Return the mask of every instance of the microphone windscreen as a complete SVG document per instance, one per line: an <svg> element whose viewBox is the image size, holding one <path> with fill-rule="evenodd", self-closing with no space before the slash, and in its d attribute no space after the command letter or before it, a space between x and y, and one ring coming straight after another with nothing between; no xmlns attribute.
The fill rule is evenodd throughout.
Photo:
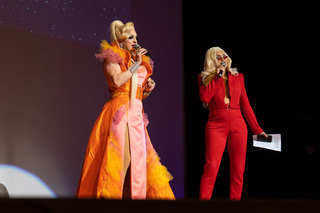
<svg viewBox="0 0 320 213"><path fill-rule="evenodd" d="M141 46L139 44L135 44L134 47L136 49L140 48Z"/></svg>

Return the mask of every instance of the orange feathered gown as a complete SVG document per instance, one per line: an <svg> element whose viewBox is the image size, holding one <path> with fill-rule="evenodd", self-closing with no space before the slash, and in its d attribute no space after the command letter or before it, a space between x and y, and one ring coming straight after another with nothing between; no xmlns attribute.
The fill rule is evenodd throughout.
<svg viewBox="0 0 320 213"><path fill-rule="evenodd" d="M153 70L148 57L144 56L143 61L140 68L143 67L144 75L139 75L140 84L138 84L136 97L134 105L130 106L130 101L131 79L117 89L111 82L105 70L104 71L108 84L111 98L105 105L102 110L94 125L89 139L84 162L76 194L77 198L97 198L122 199L123 187L123 151L124 147L122 139L123 125L119 124L130 122L130 114L132 110L138 115L130 125L129 131L131 148L134 143L133 139L140 140L138 147L143 154L138 158L131 153L131 173L135 168L135 162L139 168L143 163L145 168L145 176L142 172L136 179L145 184L144 190L138 192L146 195L135 197L138 199L175 199L174 195L168 181L172 180L172 176L160 162L159 158L151 143L146 127L148 122L143 112L142 101L143 89L147 82L147 78L152 74ZM119 64L122 72L126 71L132 64L131 59L131 54L127 51L120 48L112 42L110 46L106 41L102 41L101 46L101 53L95 55L106 64L110 62ZM131 188L132 194L139 189L138 185L134 188L135 184L131 183ZM138 131L133 131L138 128Z"/></svg>

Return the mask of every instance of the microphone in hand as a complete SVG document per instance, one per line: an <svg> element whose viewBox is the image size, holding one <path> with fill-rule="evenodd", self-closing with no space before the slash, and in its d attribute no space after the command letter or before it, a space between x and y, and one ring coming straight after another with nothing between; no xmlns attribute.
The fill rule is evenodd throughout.
<svg viewBox="0 0 320 213"><path fill-rule="evenodd" d="M134 47L135 50L137 50L142 47L138 44L135 44ZM146 56L151 58L151 54L148 52L144 54L146 55Z"/></svg>
<svg viewBox="0 0 320 213"><path fill-rule="evenodd" d="M220 70L218 76L221 77L223 73L223 70ZM227 63L223 62L220 64L224 67L227 65L225 64Z"/></svg>

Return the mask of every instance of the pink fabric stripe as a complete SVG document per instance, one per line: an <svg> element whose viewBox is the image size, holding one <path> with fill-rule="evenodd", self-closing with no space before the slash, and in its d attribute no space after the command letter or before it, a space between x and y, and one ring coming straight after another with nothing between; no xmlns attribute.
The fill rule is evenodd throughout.
<svg viewBox="0 0 320 213"><path fill-rule="evenodd" d="M133 106L130 107L128 115L128 121L130 141L131 157L131 177L132 195L132 199L146 199L146 144L144 134L144 128L142 110L142 102L138 99L136 99Z"/></svg>

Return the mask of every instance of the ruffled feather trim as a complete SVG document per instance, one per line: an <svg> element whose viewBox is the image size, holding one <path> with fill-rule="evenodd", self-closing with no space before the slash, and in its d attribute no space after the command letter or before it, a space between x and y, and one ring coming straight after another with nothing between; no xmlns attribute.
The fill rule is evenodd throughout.
<svg viewBox="0 0 320 213"><path fill-rule="evenodd" d="M106 169L101 171L106 174L102 175L99 175L100 178L103 177L103 181L101 181L101 190L97 197L100 198L100 197L112 199L121 199L122 197L122 192L123 184L122 186L123 178L122 180L123 168L123 162L122 160L123 158L121 150L123 148L120 146L118 137L112 132L110 132L110 136L108 144L107 155L108 156L107 163L105 168Z"/></svg>
<svg viewBox="0 0 320 213"><path fill-rule="evenodd" d="M172 175L168 172L167 168L161 164L160 159L157 153L153 147L149 138L147 131L145 131L146 142L147 154L147 199L168 199L172 200L175 199L174 193L173 192L170 186L169 182L173 179Z"/></svg>
<svg viewBox="0 0 320 213"><path fill-rule="evenodd" d="M106 168L106 174L103 179L100 194L98 194L98 198L102 197L112 199L121 199L122 197L122 170L123 166L122 157L120 150L120 147L116 147L118 146L116 141L112 141L109 145L107 156L108 156L108 160Z"/></svg>
<svg viewBox="0 0 320 213"><path fill-rule="evenodd" d="M175 199L174 195L170 186L169 183L173 178L171 174L168 172L167 168L160 163L160 159L157 154L153 149L148 155L147 164L147 198L150 199Z"/></svg>
<svg viewBox="0 0 320 213"><path fill-rule="evenodd" d="M143 113L143 122L145 127L147 127L149 123L148 116L148 114L147 113Z"/></svg>
<svg viewBox="0 0 320 213"><path fill-rule="evenodd" d="M107 41L103 40L102 41L100 45L100 53L95 54L95 57L101 61L103 62L106 58L107 61L112 63L123 64L124 57L123 54L117 45L110 45Z"/></svg>
<svg viewBox="0 0 320 213"><path fill-rule="evenodd" d="M143 56L143 61L149 64L152 69L154 69L154 61L149 57L145 56L144 58Z"/></svg>
<svg viewBox="0 0 320 213"><path fill-rule="evenodd" d="M109 62L117 64L121 64L123 63L123 59L120 56L120 55L114 52L110 49L106 49L108 50L103 50L101 53L95 54L96 58L97 59L103 62L105 58L108 62Z"/></svg>

